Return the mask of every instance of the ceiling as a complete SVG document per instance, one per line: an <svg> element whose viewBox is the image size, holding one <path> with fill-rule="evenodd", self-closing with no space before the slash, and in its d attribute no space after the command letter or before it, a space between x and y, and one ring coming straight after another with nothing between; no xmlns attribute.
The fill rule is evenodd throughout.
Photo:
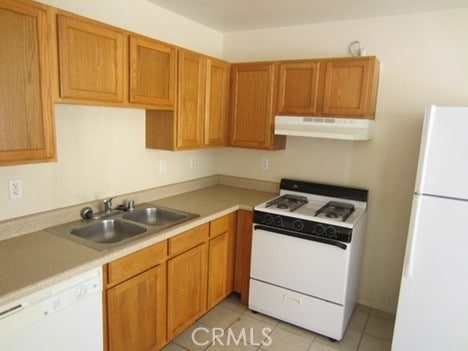
<svg viewBox="0 0 468 351"><path fill-rule="evenodd" d="M468 0L147 0L170 11L190 19L223 33L250 30L264 28L290 26L315 23L384 16L412 13L426 12L468 7Z"/></svg>

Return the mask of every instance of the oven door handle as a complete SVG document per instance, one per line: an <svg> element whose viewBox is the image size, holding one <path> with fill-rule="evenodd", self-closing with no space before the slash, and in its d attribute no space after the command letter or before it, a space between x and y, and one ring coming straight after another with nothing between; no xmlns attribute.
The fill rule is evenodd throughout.
<svg viewBox="0 0 468 351"><path fill-rule="evenodd" d="M270 227L262 225L254 225L254 230L262 230L284 235L297 237L302 239L319 242L325 244L332 245L344 250L347 250L347 245L341 242L335 241L331 239L314 236L307 235L303 233L288 230L279 228Z"/></svg>

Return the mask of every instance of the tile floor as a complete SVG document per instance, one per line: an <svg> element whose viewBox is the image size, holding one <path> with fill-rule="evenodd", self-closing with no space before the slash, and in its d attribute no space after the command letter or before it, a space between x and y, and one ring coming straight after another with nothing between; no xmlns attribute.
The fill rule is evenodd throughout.
<svg viewBox="0 0 468 351"><path fill-rule="evenodd" d="M261 314L255 314L241 305L237 294L233 293L165 347L163 351L198 351L205 350L210 351L223 350L302 351L390 351L394 325L394 315L360 305L356 306L344 336L340 342L332 342L327 338L322 336ZM245 330L245 338L241 339L243 327ZM195 330L195 343L192 339L192 334ZM271 344L267 344L268 338L272 339Z"/></svg>

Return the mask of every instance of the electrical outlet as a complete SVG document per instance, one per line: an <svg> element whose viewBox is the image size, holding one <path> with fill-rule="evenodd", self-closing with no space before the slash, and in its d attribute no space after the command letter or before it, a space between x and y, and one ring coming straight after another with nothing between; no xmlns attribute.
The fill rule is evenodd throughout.
<svg viewBox="0 0 468 351"><path fill-rule="evenodd" d="M196 158L192 157L191 159L190 157L190 169L195 169L196 167Z"/></svg>
<svg viewBox="0 0 468 351"><path fill-rule="evenodd" d="M160 160L159 163L159 173L162 174L166 173L167 168L166 165L166 161L164 160Z"/></svg>
<svg viewBox="0 0 468 351"><path fill-rule="evenodd" d="M20 179L15 179L13 180L9 180L9 197L11 200L18 199L22 198L23 194L22 187L22 180Z"/></svg>
<svg viewBox="0 0 468 351"><path fill-rule="evenodd" d="M261 168L264 170L268 170L269 168L269 158L263 158L261 164Z"/></svg>

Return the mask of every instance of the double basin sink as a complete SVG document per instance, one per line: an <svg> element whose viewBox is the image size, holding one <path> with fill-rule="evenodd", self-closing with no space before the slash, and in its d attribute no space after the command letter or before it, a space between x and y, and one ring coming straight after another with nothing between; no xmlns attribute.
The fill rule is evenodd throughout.
<svg viewBox="0 0 468 351"><path fill-rule="evenodd" d="M46 231L69 239L95 249L100 250L108 250L112 248L123 244L134 238L139 238L144 235L148 234L152 234L192 219L199 216L195 214L181 211L157 206L150 204L143 204L138 206L136 210L129 212L118 212L93 220L82 220L71 222L45 229Z"/></svg>

